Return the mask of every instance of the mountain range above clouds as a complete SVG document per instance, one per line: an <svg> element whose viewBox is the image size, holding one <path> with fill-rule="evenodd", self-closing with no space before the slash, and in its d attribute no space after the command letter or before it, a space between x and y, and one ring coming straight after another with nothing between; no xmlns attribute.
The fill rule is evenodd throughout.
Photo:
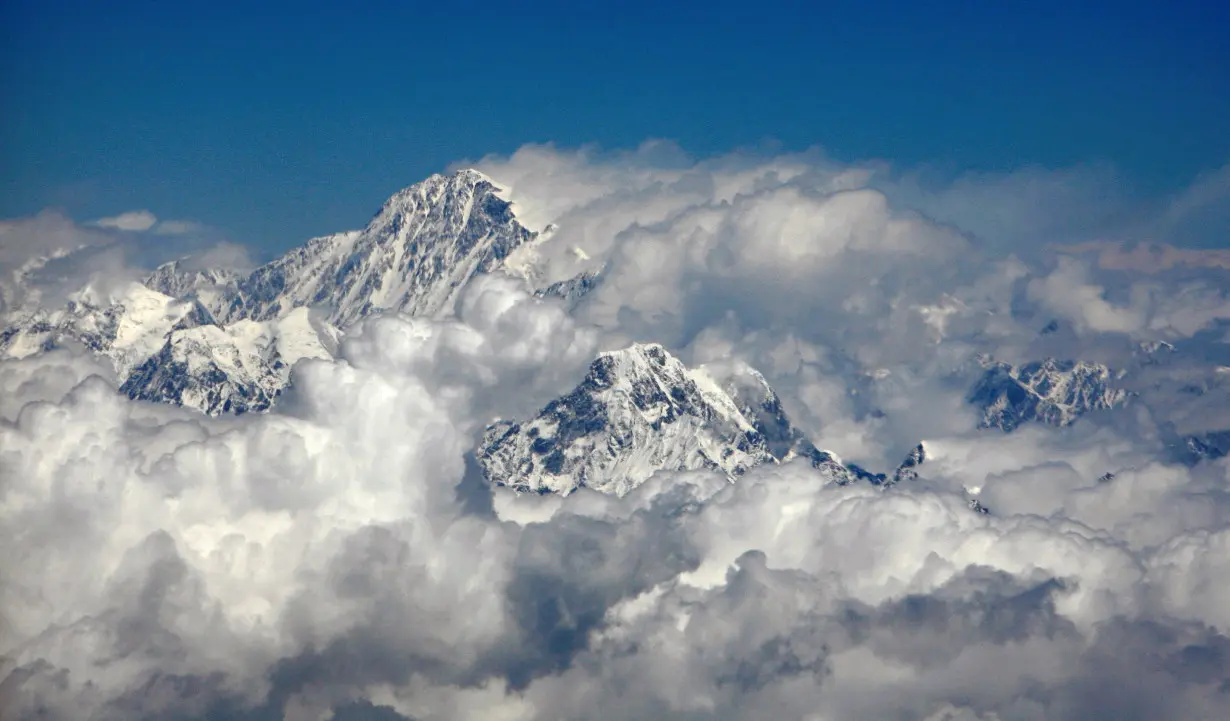
<svg viewBox="0 0 1230 721"><path fill-rule="evenodd" d="M394 703L404 718L498 717L539 718L562 697L585 719L578 689L648 687L645 676L696 674L712 698L744 698L817 678L824 693L859 688L831 718L886 716L857 712L868 682L899 684L865 672L870 648L878 670L967 675L987 664L989 683L961 686L962 699L996 687L1006 666L981 654L1048 652L1047 669L1100 645L1088 668L1117 671L1103 653L1120 654L1114 619L1137 603L1172 604L1179 622L1159 612L1176 659L1207 642L1184 620L1219 616L1216 552L1191 551L1217 522L1226 440L1213 424L1228 377L1171 335L1125 334L1082 345L1090 323L1124 327L1121 303L1091 318L1029 301L1036 272L1011 261L930 283L953 246L929 227L881 223L875 195L763 189L678 211L568 215L531 228L533 194L506 191L488 174L461 170L397 192L363 229L317 238L249 271L212 266L193 256L73 288L63 304L31 291L4 314L0 384L25 404L0 403L0 469L16 483L1 510L26 549L0 599L20 610L18 643L4 648L24 710L54 705L60 718L227 717L229 705L257 708L247 718L288 718L283 708L346 708L347 698ZM356 690L321 698L295 695L336 682L338 668L357 669ZM811 234L835 233L845 249L802 253ZM622 718L658 718L686 699L651 703ZM584 240L589 232L619 236L612 253ZM925 704L901 717L962 718ZM1043 696L1044 713L999 718L1066 718ZM54 513L81 520L46 535ZM623 295L658 291L650 303L621 303ZM754 242L728 243L754 222ZM1025 698L1039 686L1031 671L1022 682Z"/></svg>
<svg viewBox="0 0 1230 721"><path fill-rule="evenodd" d="M0 721L1199 721L1230 718L1230 140L1230 3L1052 4L965 3L954 13L915 3L686 6L250 3L55 3L7 3L0 189Z"/></svg>
<svg viewBox="0 0 1230 721"><path fill-rule="evenodd" d="M535 246L551 242L552 226L537 232L524 227L496 182L479 171L467 169L426 179L391 196L364 229L315 238L248 273L201 267L178 260L163 264L140 280L109 288L86 286L72 294L64 308L22 307L7 313L0 336L0 350L6 357L24 357L63 345L81 345L113 366L122 393L132 399L179 405L212 415L269 411L292 380L295 364L304 359L333 359L347 328L374 315L388 313L431 318L449 317L471 280L481 273L506 273L534 285L534 296L573 308L602 283L602 267L578 253L575 276L545 284L533 262ZM818 450L786 416L777 393L756 369L721 364L689 368L662 345L638 343L598 355L575 390L550 402L533 419L497 421L484 432L477 451L487 480L519 490L568 494L580 486L623 495L658 471L710 469L734 481L752 467L803 460L840 483L862 480L879 486L916 476L925 454L915 448L903 467L882 475L842 461L836 452ZM981 375L966 396L982 427L1008 433L1033 422L1064 428L1087 414L1124 408L1134 395L1117 384L1124 374L1098 362L1047 358L1017 366L980 355ZM1196 461L1226 455L1226 443L1215 433L1183 439L1185 452Z"/></svg>

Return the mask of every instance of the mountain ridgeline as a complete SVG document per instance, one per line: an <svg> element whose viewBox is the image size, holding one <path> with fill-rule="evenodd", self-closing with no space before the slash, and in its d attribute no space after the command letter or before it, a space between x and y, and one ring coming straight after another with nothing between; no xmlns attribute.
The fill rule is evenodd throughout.
<svg viewBox="0 0 1230 721"><path fill-rule="evenodd" d="M482 273L509 272L531 281L535 274L505 264L515 250L546 239L521 225L497 185L479 171L464 170L448 175L435 175L392 196L364 229L315 238L247 274L172 262L160 266L143 280L117 289L82 288L61 308L19 308L6 314L0 335L0 355L19 358L66 344L79 344L109 361L129 398L185 406L211 415L268 411L278 400L298 360L335 358L342 330L370 315L389 312L432 318L448 316L470 280ZM658 344L640 344L599 355L575 390L547 404L533 419L497 421L485 431L476 454L489 481L525 492L569 494L582 487L622 495L660 471L708 469L734 480L757 466L801 461L840 484L860 481L884 487L916 478L927 454L921 444L890 474L872 473L815 447L790 421L777 394L759 372L734 362L689 368ZM1030 421L1065 426L1088 411L1118 408L1129 399L1105 365L1048 360L1020 367L988 361L968 400L982 412L982 426L1009 432ZM601 268L587 267L573 277L534 289L536 295L573 307L602 283Z"/></svg>
<svg viewBox="0 0 1230 721"><path fill-rule="evenodd" d="M448 315L471 277L498 269L511 251L535 238L536 234L520 225L490 179L475 170L463 170L449 176L435 175L392 196L364 229L316 238L247 274L193 266L182 260L161 265L143 281L105 294L89 286L75 294L64 309L32 308L10 314L0 337L0 352L15 358L68 343L80 344L108 358L129 398L185 405L212 415L267 410L289 381L291 366L303 358L332 358L341 329L375 313L392 312L431 317ZM593 283L592 271L579 285L583 290Z"/></svg>
<svg viewBox="0 0 1230 721"><path fill-rule="evenodd" d="M909 469L920 464L925 457L921 444L890 477L845 464L833 453L818 449L789 421L779 397L760 373L742 364L716 364L690 369L659 344L637 344L625 349L601 354L591 365L585 379L569 393L547 404L535 418L523 422L501 421L487 428L478 455L486 476L494 482L525 492L569 494L582 486L622 496L661 470L679 471L708 469L734 480L756 466L801 460L839 484L862 481L885 486L911 477Z"/></svg>
<svg viewBox="0 0 1230 721"><path fill-rule="evenodd" d="M375 312L392 311L419 316L436 316L447 313L472 276L497 269L512 250L536 237L515 220L509 203L497 196L498 189L486 176L470 169L448 176L436 176L393 195L364 230L317 238L256 270L235 284L217 309L217 318L228 323L243 319L261 321L279 318L301 306L325 307L327 322L343 327Z"/></svg>
<svg viewBox="0 0 1230 721"><path fill-rule="evenodd" d="M970 393L967 401L981 410L980 428L997 428L1005 432L1011 432L1026 422L1040 422L1059 427L1070 425L1086 412L1113 409L1126 404L1130 397L1128 392L1115 386L1112 371L1105 365L1081 361L1059 361L1052 359L1017 366L983 357L984 373Z"/></svg>

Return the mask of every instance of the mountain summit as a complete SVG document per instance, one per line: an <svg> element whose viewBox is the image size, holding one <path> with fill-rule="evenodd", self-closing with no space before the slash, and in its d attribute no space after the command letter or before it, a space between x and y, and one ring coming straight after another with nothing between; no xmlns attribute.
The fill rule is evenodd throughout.
<svg viewBox="0 0 1230 721"><path fill-rule="evenodd" d="M315 239L258 269L237 284L216 311L223 323L246 319L261 321L282 317L299 306L321 306L328 309L326 321L342 328L374 312L393 311L422 316L434 316L450 312L458 294L473 275L497 268L512 250L533 239L536 234L517 223L509 203L497 196L499 190L486 175L474 170L462 170L450 175L435 175L392 196L364 229Z"/></svg>
<svg viewBox="0 0 1230 721"><path fill-rule="evenodd" d="M433 317L450 313L460 292L474 275L499 269L511 251L537 237L515 220L510 203L498 197L499 189L484 173L466 169L447 175L434 175L391 196L364 229L316 238L245 275L220 270L196 269L179 260L164 264L139 283L104 297L88 288L73 296L65 310L34 309L8 314L0 328L0 355L22 356L69 342L84 345L111 361L124 393L133 398L185 405L213 414L267 409L289 381L290 368L298 358L329 358L341 329L373 313L394 312Z"/></svg>
<svg viewBox="0 0 1230 721"><path fill-rule="evenodd" d="M568 495L581 486L622 496L661 470L715 470L734 480L755 466L785 462L801 457L840 485L860 479L882 484L885 478L842 463L836 455L816 449L791 423L782 410L780 399L761 374L743 365L717 364L690 369L658 344L637 344L624 349L603 353L592 363L584 380L571 392L547 404L535 418L524 422L500 421L488 427L476 454L489 482L522 491Z"/></svg>

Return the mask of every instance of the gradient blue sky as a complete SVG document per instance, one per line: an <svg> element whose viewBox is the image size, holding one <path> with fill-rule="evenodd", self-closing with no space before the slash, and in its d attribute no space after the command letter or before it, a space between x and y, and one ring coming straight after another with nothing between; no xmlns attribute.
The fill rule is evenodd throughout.
<svg viewBox="0 0 1230 721"><path fill-rule="evenodd" d="M709 155L775 138L787 150L819 145L839 160L881 158L905 165L937 163L954 172L1110 161L1139 193L1163 194L1230 160L1230 11L1224 2L1006 2L724 3L260 2L7 0L0 8L0 91L0 217L23 216L54 205L81 219L146 207L163 218L194 218L220 228L235 240L271 248L299 242L309 236L362 225L388 194L460 159L510 151L529 141L630 147L649 137L671 138L693 154Z"/></svg>

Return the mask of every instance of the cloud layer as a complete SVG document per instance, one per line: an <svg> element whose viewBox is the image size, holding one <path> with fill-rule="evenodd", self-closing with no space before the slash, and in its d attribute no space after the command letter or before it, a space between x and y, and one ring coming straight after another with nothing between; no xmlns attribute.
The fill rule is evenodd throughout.
<svg viewBox="0 0 1230 721"><path fill-rule="evenodd" d="M1183 467L1163 462L1156 418L981 433L963 396L969 361L979 351L1014 360L1041 349L1038 330L1057 317L1073 352L1119 350L1151 338L1193 342L1227 316L1224 288L1208 277L1115 281L1073 258L1045 266L954 220L934 221L874 182L876 167L845 167L812 155L689 162L658 145L624 157L534 147L482 162L532 225L557 227L526 263L545 283L600 268L602 282L572 313L507 277L481 277L464 292L456 319L373 318L348 331L335 362L308 359L295 366L292 386L274 413L219 419L121 398L105 368L71 349L0 364L0 532L11 550L0 581L0 708L18 718L439 719L917 718L938 720L1223 718L1230 710L1230 463ZM517 496L484 485L468 452L494 417L524 417L577 382L596 351L636 340L661 341L696 363L736 357L762 370L794 416L824 447L882 466L926 437L929 457L923 478L883 491L865 485L833 486L804 463L755 469L734 485L708 473L659 474L622 500L582 490L568 498ZM993 190L948 196L954 207L975 203ZM974 489L993 513L977 514L965 502Z"/></svg>
<svg viewBox="0 0 1230 721"><path fill-rule="evenodd" d="M154 214L147 210L136 210L122 213L116 216L106 217L95 220L92 225L103 228L121 231L141 233L148 232L158 235L179 235L197 232L203 229L201 225L193 221L181 220L159 220Z"/></svg>

